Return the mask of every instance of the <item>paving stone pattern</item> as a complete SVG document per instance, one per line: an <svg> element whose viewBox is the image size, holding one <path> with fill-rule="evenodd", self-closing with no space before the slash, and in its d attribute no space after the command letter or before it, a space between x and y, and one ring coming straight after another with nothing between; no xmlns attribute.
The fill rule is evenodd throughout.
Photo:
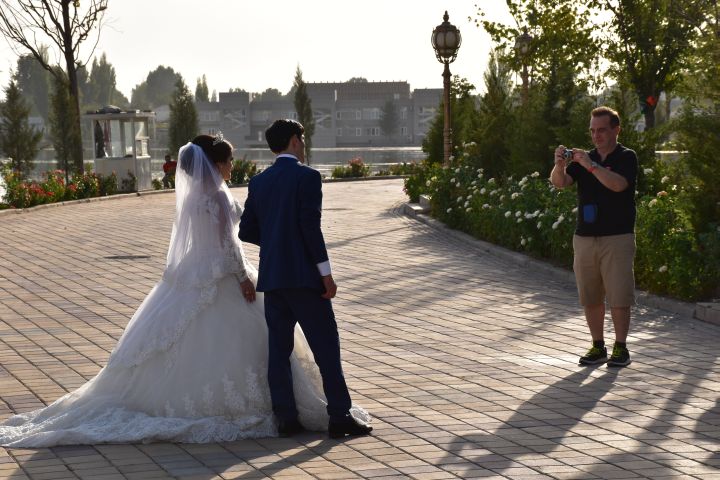
<svg viewBox="0 0 720 480"><path fill-rule="evenodd" d="M635 308L629 344L635 362L621 371L577 366L577 357L589 347L589 338L573 285L527 267L516 266L436 229L401 215L402 183L398 180L325 184L323 225L340 293L335 302L342 342L344 366L354 400L375 416L373 436L340 441L313 432L289 439L273 438L207 445L169 444L76 446L29 450L0 448L0 479L161 479L349 478L678 479L720 479L720 394L719 327L658 310ZM43 406L87 381L103 366L129 318L162 273L172 220L175 195L165 194L72 205L0 217L0 419ZM256 261L258 249L249 245L246 252ZM242 201L247 190L239 188L232 193Z"/></svg>

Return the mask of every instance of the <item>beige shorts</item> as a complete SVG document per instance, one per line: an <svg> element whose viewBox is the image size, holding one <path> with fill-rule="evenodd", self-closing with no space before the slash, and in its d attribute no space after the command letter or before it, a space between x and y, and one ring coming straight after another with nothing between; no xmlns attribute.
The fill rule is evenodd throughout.
<svg viewBox="0 0 720 480"><path fill-rule="evenodd" d="M574 235L573 239L574 261L573 266L581 305L588 306L604 304L606 298L610 307L627 307L633 305L635 301L634 292L634 257L636 249L634 234L623 234L619 235L590 237Z"/></svg>

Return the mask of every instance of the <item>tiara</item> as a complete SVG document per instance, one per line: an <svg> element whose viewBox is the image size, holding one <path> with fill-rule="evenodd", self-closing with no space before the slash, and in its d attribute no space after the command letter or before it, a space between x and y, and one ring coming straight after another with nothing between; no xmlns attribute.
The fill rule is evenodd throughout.
<svg viewBox="0 0 720 480"><path fill-rule="evenodd" d="M224 142L224 137L221 131L219 131L214 137L213 144L211 145L215 146L223 142Z"/></svg>

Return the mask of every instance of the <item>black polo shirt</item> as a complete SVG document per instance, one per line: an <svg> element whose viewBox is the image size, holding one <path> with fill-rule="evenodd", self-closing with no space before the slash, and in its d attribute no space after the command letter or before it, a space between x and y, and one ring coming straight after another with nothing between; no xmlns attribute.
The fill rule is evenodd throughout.
<svg viewBox="0 0 720 480"><path fill-rule="evenodd" d="M623 192L615 192L602 185L595 175L576 162L571 162L566 169L566 173L571 176L577 184L577 192L578 206L576 234L580 236L603 236L634 233L635 220L636 216L635 196L638 168L638 161L636 153L632 150L618 144L602 163L596 148L588 152L591 160L612 171L625 177L629 185ZM596 218L592 221L593 214Z"/></svg>

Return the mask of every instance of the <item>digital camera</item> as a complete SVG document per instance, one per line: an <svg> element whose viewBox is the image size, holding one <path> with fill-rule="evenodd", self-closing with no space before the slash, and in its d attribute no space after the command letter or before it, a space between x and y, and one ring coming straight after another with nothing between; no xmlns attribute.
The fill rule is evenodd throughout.
<svg viewBox="0 0 720 480"><path fill-rule="evenodd" d="M573 150L571 149L565 148L562 155L563 155L563 158L568 161L572 161L573 157Z"/></svg>

